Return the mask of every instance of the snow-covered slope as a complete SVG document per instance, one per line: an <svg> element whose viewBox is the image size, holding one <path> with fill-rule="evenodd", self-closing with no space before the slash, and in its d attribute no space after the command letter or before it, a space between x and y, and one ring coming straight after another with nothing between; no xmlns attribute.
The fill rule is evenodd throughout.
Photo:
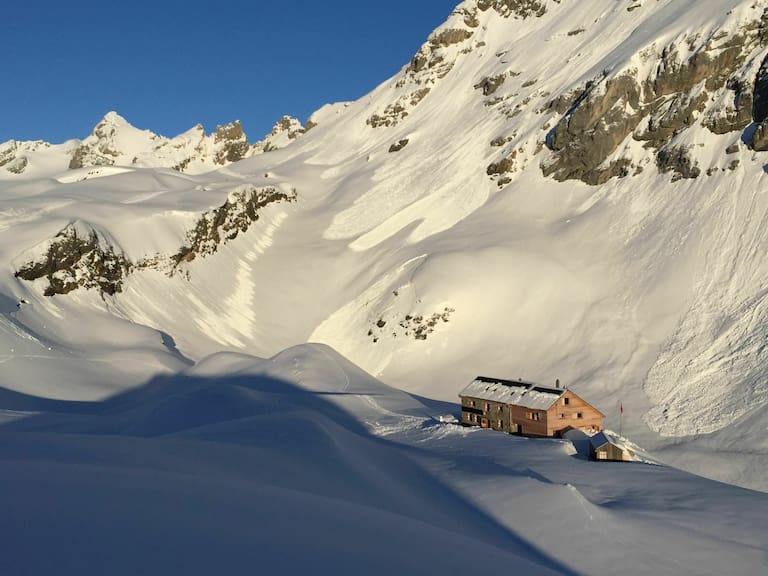
<svg viewBox="0 0 768 576"><path fill-rule="evenodd" d="M109 115L104 131L56 151L88 158L114 150L106 166L71 169L49 155L36 173L31 151L28 170L5 172L0 185L0 292L3 296L4 362L0 385L13 391L80 400L103 398L109 389L141 384L153 370L172 370L222 349L268 356L307 341L325 342L390 385L448 401L477 373L567 383L608 415L607 425L618 428L618 405L624 402L624 433L667 460L720 479L768 490L766 346L766 163L768 79L765 1L639 0L609 3L583 0L470 0L461 3L401 72L358 101L322 107L308 122L305 135L288 119L274 135L281 148L264 145L249 152L272 150L201 175L172 170L198 136L163 143ZM108 368L93 362L106 354L124 358L125 377L107 378ZM76 358L85 378L56 377L63 358Z"/></svg>
<svg viewBox="0 0 768 576"><path fill-rule="evenodd" d="M4 411L0 439L0 493L4 523L0 569L7 574L148 574L264 571L387 574L454 573L476 563L527 574L615 574L619 565L621 574L761 574L765 567L766 495L712 482L667 467L633 463L593 463L581 458L566 441L524 439L439 421L445 406L423 402L377 381L323 345L302 345L265 360L230 352L214 355L176 376L155 378L145 386L101 403L45 402L32 398L17 398L17 411Z"/></svg>

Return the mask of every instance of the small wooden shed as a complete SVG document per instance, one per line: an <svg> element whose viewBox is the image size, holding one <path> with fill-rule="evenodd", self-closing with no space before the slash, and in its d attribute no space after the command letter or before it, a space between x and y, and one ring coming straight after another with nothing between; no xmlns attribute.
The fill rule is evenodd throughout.
<svg viewBox="0 0 768 576"><path fill-rule="evenodd" d="M634 451L630 449L622 439L603 431L590 437L590 452L592 459L600 461L632 461L635 456Z"/></svg>

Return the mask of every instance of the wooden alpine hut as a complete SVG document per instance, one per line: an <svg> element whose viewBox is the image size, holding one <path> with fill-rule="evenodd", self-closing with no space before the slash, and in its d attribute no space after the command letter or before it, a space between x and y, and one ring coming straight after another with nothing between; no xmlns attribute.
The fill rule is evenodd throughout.
<svg viewBox="0 0 768 576"><path fill-rule="evenodd" d="M557 437L569 429L577 429L593 433L603 430L603 414L571 390L559 387L559 380L554 388L520 380L516 381L478 376L460 392L462 414L461 423L467 426L479 426L523 435Z"/></svg>

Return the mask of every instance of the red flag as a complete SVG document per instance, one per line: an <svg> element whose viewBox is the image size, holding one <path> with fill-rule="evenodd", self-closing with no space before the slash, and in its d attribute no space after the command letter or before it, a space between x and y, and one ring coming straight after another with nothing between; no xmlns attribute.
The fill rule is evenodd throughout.
<svg viewBox="0 0 768 576"><path fill-rule="evenodd" d="M620 403L620 412L622 415L624 411L623 408L623 403L624 402Z"/></svg>

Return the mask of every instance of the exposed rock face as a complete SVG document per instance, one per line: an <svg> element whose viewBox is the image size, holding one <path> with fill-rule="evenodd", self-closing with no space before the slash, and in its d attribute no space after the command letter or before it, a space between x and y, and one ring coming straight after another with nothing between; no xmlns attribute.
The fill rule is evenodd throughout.
<svg viewBox="0 0 768 576"><path fill-rule="evenodd" d="M367 334L371 339L372 343L377 343L381 338L388 337L397 338L398 336L418 340L427 340L428 336L434 333L441 325L449 322L451 315L455 312L454 308L446 306L442 311L436 312L429 316L407 314L400 318L393 318L391 324L380 317L370 327Z"/></svg>
<svg viewBox="0 0 768 576"><path fill-rule="evenodd" d="M226 202L217 209L204 213L198 221L194 229L187 233L187 244L171 257L174 266L194 260L197 256L204 257L214 254L221 245L233 240L241 233L245 233L253 223L260 218L259 211L268 205L280 202L292 202L296 200L296 191L288 193L273 187L260 188L249 186L231 193Z"/></svg>
<svg viewBox="0 0 768 576"><path fill-rule="evenodd" d="M484 78L478 83L474 85L474 89L481 89L484 96L492 95L505 81L507 77L507 74L500 74L493 76Z"/></svg>
<svg viewBox="0 0 768 576"><path fill-rule="evenodd" d="M414 75L425 70L437 68L437 77L444 77L452 67L453 63L447 62L441 48L459 44L463 42L472 36L474 32L471 30L456 28L449 28L433 34L412 59L408 69L409 72Z"/></svg>
<svg viewBox="0 0 768 576"><path fill-rule="evenodd" d="M491 8L504 17L515 16L524 19L530 17L542 17L546 12L546 0L477 0L477 7L482 11L486 11Z"/></svg>
<svg viewBox="0 0 768 576"><path fill-rule="evenodd" d="M752 144L752 148L756 151L768 151L768 125L764 122L758 125L753 135Z"/></svg>
<svg viewBox="0 0 768 576"><path fill-rule="evenodd" d="M240 121L239 120L224 126L217 126L214 135L214 143L218 149L214 158L214 162L220 165L235 162L245 157L249 150L250 146L246 138Z"/></svg>
<svg viewBox="0 0 768 576"><path fill-rule="evenodd" d="M274 125L272 132L273 137L281 133L286 133L289 139L294 139L305 132L305 128L301 124L299 120L290 116L284 116Z"/></svg>
<svg viewBox="0 0 768 576"><path fill-rule="evenodd" d="M395 84L400 93L394 101L386 105L382 110L374 112L365 122L373 128L394 126L409 115L410 110L418 105L431 91L433 85L448 74L454 67L458 54L471 51L469 40L475 35L475 30L479 25L476 8L460 7L452 15L452 24L434 32L420 48Z"/></svg>
<svg viewBox="0 0 768 576"><path fill-rule="evenodd" d="M398 152L404 148L409 142L409 139L405 138L407 139L402 139L395 143L390 146L388 152L391 153Z"/></svg>
<svg viewBox="0 0 768 576"><path fill-rule="evenodd" d="M755 79L754 90L754 94L752 106L752 119L757 125L753 135L752 146L755 151L768 151L768 56L763 61Z"/></svg>
<svg viewBox="0 0 768 576"><path fill-rule="evenodd" d="M28 159L24 156L20 156L9 163L6 167L7 171L13 174L20 174L24 172L28 164Z"/></svg>
<svg viewBox="0 0 768 576"><path fill-rule="evenodd" d="M729 102L721 108L715 108L708 115L705 121L706 127L715 134L722 134L746 128L752 120L753 98L753 91L748 82L737 78L728 79L726 87L732 94Z"/></svg>
<svg viewBox="0 0 768 576"><path fill-rule="evenodd" d="M664 48L658 56L658 63L650 75L640 81L635 79L636 70L610 77L606 73L586 84L584 90L561 95L550 103L550 109L564 111L564 115L548 135L547 145L555 154L552 160L542 164L542 171L558 180L578 179L590 184L601 184L610 178L629 174L630 161L622 158L609 160L621 143L630 137L657 151L657 165L663 171L673 171L677 177L693 178L700 173L689 156L672 143L677 137L703 116L703 124L717 134L743 129L748 125L753 114L768 113L768 99L758 94L759 88L752 90L749 83L737 76L760 44L762 22L756 22L729 36L714 32L704 40L688 39L685 48L673 43ZM719 96L724 105L713 104ZM762 93L768 95L768 81ZM691 53L683 58L680 53Z"/></svg>
<svg viewBox="0 0 768 576"><path fill-rule="evenodd" d="M24 173L29 163L28 154L36 152L50 147L49 143L41 141L20 142L13 140L0 144L0 168L4 168L8 172L12 174L20 174Z"/></svg>
<svg viewBox="0 0 768 576"><path fill-rule="evenodd" d="M366 120L367 124L374 128L383 126L386 127L395 126L399 121L408 116L409 109L414 107L432 90L428 87L424 87L413 92L402 96L395 102L387 106L381 114L374 114Z"/></svg>
<svg viewBox="0 0 768 576"><path fill-rule="evenodd" d="M758 123L761 123L768 119L768 57L765 57L755 79L753 104L752 109L753 120Z"/></svg>
<svg viewBox="0 0 768 576"><path fill-rule="evenodd" d="M130 272L131 263L94 229L85 229L72 223L61 231L50 241L44 256L39 260L29 262L16 271L15 276L30 281L46 277L48 284L44 291L45 296L68 293L78 288L98 289L103 293L112 295L122 291L123 278Z"/></svg>
<svg viewBox="0 0 768 576"><path fill-rule="evenodd" d="M268 152L282 148L305 133L315 125L308 122L306 127L302 126L301 122L297 119L290 116L283 116L273 127L270 133L261 141L254 144L253 147L254 152Z"/></svg>
<svg viewBox="0 0 768 576"><path fill-rule="evenodd" d="M0 167L5 166L11 162L16 159L16 155L18 150L18 146L15 140L11 140L4 145L0 150Z"/></svg>
<svg viewBox="0 0 768 576"><path fill-rule="evenodd" d="M97 124L92 133L75 151L69 165L69 169L78 169L87 166L105 166L114 165L116 160L120 155L115 145L115 137L124 120L115 113L109 113Z"/></svg>
<svg viewBox="0 0 768 576"><path fill-rule="evenodd" d="M558 180L579 179L589 184L601 184L617 173L616 163L604 168L604 161L639 123L642 118L640 107L641 89L630 74L605 81L600 80L588 85L561 122L552 131L548 140L549 147L557 153L556 161L543 169L545 175L552 175Z"/></svg>
<svg viewBox="0 0 768 576"><path fill-rule="evenodd" d="M672 182L683 178L695 178L699 176L701 172L700 170L691 159L687 148L671 146L666 146L658 151L656 158L656 163L658 168L661 173L673 172Z"/></svg>

